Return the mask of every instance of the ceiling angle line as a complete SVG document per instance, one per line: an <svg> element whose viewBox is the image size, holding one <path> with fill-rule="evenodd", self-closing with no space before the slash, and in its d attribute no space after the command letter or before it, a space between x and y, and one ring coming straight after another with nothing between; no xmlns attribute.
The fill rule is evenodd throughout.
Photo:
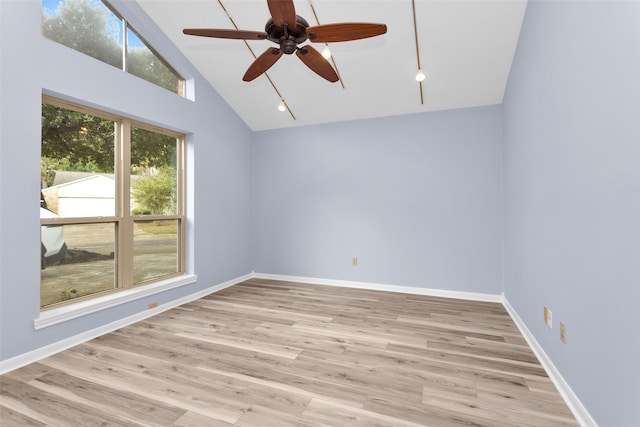
<svg viewBox="0 0 640 427"><path fill-rule="evenodd" d="M286 108L293 120L297 120L293 112L292 112L284 98L269 75L265 72L264 74L267 79L282 103L286 106ZM230 14L222 2L222 0L217 0L220 6L227 16L233 26L237 31L239 28ZM257 56L247 41L243 39L245 45L253 57L257 60Z"/></svg>
<svg viewBox="0 0 640 427"><path fill-rule="evenodd" d="M415 42L416 50L416 55L418 68L419 72L421 69L421 65L419 49L418 37L417 26L416 13L415 4L415 0L412 0L413 21L414 27ZM420 96L421 104L424 105L423 88L422 81L419 81Z"/></svg>
<svg viewBox="0 0 640 427"><path fill-rule="evenodd" d="M330 59L332 63L337 75L341 85L343 89L345 89L345 85L337 66L335 59L333 55L332 54ZM313 13L317 26L321 25L318 18L315 8L311 0L309 0L309 4ZM325 45L328 49L328 43L325 43Z"/></svg>

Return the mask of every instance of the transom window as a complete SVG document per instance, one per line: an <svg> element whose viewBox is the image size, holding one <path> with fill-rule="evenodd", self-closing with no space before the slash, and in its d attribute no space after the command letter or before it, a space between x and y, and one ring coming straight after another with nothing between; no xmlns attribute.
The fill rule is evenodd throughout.
<svg viewBox="0 0 640 427"><path fill-rule="evenodd" d="M134 75L180 95L184 95L184 79L140 37L136 31L105 2L98 0L42 0L42 11L43 15L42 28L43 35L48 38Z"/></svg>
<svg viewBox="0 0 640 427"><path fill-rule="evenodd" d="M72 103L45 96L42 105L41 185L40 198L41 246L41 307L46 308L80 298L84 299L184 274L185 268L184 135Z"/></svg>

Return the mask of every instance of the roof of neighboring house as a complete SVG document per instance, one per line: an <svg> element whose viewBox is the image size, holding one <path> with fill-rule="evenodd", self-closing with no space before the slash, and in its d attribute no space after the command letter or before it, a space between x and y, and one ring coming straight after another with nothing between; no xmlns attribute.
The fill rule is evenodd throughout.
<svg viewBox="0 0 640 427"><path fill-rule="evenodd" d="M66 184L75 181L95 176L101 176L115 180L115 175L106 173L87 172L69 171L56 171L54 179L52 186L56 186Z"/></svg>
<svg viewBox="0 0 640 427"><path fill-rule="evenodd" d="M88 198L114 198L116 189L115 181L113 178L97 174L89 174L89 175L75 180L42 189L42 193L46 194L54 191L57 197Z"/></svg>

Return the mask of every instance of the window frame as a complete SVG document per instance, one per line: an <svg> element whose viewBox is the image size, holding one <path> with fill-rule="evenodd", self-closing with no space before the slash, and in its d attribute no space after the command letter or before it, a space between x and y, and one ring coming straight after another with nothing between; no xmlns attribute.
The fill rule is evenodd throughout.
<svg viewBox="0 0 640 427"><path fill-rule="evenodd" d="M136 36L155 57L177 77L178 81L178 87L176 92L170 91L177 94L182 97L185 97L185 78L174 69L151 45L143 36L133 28L125 18L122 18L120 14L109 4L105 1L101 0L105 6L111 10L114 14L122 20L123 24L123 71L142 79L142 80L149 81L134 74L129 71L129 60L128 29L136 35ZM157 86L162 87L155 83L148 81Z"/></svg>
<svg viewBox="0 0 640 427"><path fill-rule="evenodd" d="M114 167L115 189L115 216L40 218L40 226L52 225L57 226L84 224L114 223L115 229L115 281L114 288L43 306L40 299L40 311L43 312L60 307L98 298L110 294L117 293L147 285L187 276L186 267L186 224L187 220L186 209L186 138L185 134L132 119L125 116L110 113L91 107L43 94L41 103L56 107L83 113L114 122ZM133 127L150 131L175 138L177 146L176 153L176 193L177 201L175 214L148 215L132 215L130 209L131 196L130 185L131 155L131 139ZM177 271L135 283L133 279L134 243L133 229L135 221L147 221L160 220L176 220L179 224L177 230Z"/></svg>
<svg viewBox="0 0 640 427"><path fill-rule="evenodd" d="M95 0L100 3L120 21L122 26L122 43L120 43L122 64L121 67L111 64L75 48L67 45L57 40L45 36L41 28L41 32L43 37L68 47L78 52L91 57L121 70L136 77L176 94L182 97L186 97L186 79L161 55L158 52L129 22L108 0ZM178 82L176 90L167 89L157 83L139 76L129 71L130 56L130 52L128 32L129 30L140 40L146 49L147 49L175 76Z"/></svg>

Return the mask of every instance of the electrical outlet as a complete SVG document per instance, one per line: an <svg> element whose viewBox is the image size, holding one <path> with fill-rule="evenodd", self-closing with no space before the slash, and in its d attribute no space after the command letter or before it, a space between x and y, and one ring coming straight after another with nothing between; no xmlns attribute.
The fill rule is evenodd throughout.
<svg viewBox="0 0 640 427"><path fill-rule="evenodd" d="M544 307L544 311L543 315L544 317L544 321L551 330L552 328L552 314L551 310L547 307Z"/></svg>
<svg viewBox="0 0 640 427"><path fill-rule="evenodd" d="M553 322L552 321L552 312L549 308L548 311L548 322L547 322L549 329L552 329Z"/></svg>
<svg viewBox="0 0 640 427"><path fill-rule="evenodd" d="M562 342L566 344L566 327L565 323L561 321L560 324L560 338Z"/></svg>
<svg viewBox="0 0 640 427"><path fill-rule="evenodd" d="M352 266L358 266L358 259L357 257L353 257L352 260Z"/></svg>

